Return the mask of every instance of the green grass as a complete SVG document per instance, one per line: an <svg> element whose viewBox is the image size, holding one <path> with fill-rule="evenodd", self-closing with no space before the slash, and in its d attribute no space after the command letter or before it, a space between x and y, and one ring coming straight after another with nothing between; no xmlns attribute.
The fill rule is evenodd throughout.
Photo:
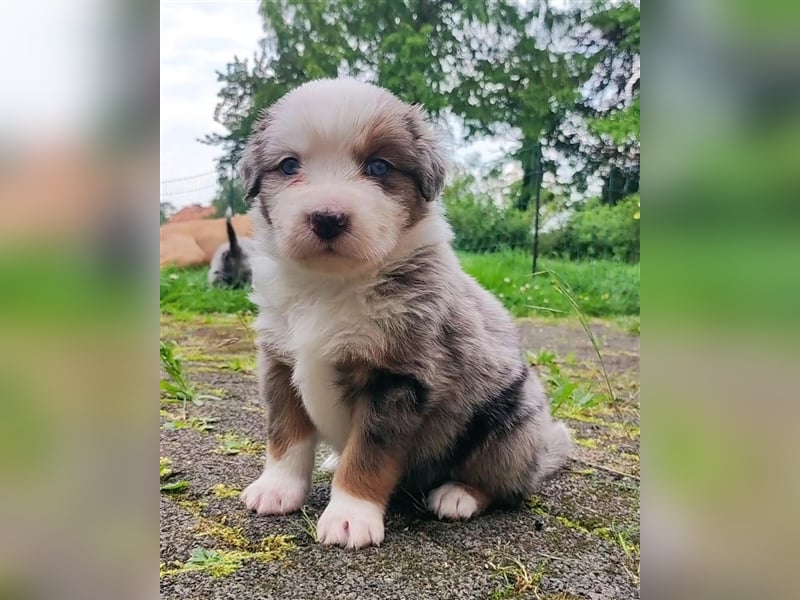
<svg viewBox="0 0 800 600"><path fill-rule="evenodd" d="M208 271L207 267L182 269L171 267L161 269L160 287L161 310L166 313L178 315L185 313L253 313L255 308L248 298L247 290L240 290L214 287L208 284L206 277Z"/></svg>
<svg viewBox="0 0 800 600"><path fill-rule="evenodd" d="M539 261L536 268L540 273L535 276L531 274L531 255L519 250L485 254L459 253L463 268L483 286L496 295L516 317L568 314L575 314L569 299L556 289L558 282L552 277L542 272L549 269L568 282L576 301L586 316L619 316L639 314L639 292L640 270L639 264L629 264L608 260L598 260L578 262L546 258Z"/></svg>
<svg viewBox="0 0 800 600"><path fill-rule="evenodd" d="M160 341L160 360L161 366L166 373L167 377L160 380L162 403L177 403L182 404L183 411L181 416L184 422L187 418L186 413L186 405L189 401L198 406L202 406L206 400L215 400L220 398L214 395L200 393L191 382L187 380L183 370L182 360L176 354L175 345Z"/></svg>
<svg viewBox="0 0 800 600"><path fill-rule="evenodd" d="M458 253L465 270L482 285L497 296L516 317L574 314L574 308L569 299L559 292L557 279L545 273L531 276L531 254L521 251L504 251L492 253ZM640 269L638 264L628 264L607 260L576 262L545 258L537 266L538 271L551 270L568 283L576 301L586 316L619 317L639 314L639 291ZM161 271L160 290L162 311L174 315L205 313L253 313L254 307L247 297L247 291L215 288L206 283L206 268L181 269L166 268Z"/></svg>

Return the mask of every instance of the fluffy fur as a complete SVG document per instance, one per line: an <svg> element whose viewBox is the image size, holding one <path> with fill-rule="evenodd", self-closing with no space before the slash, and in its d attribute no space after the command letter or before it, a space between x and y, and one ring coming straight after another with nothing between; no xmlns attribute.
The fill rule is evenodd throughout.
<svg viewBox="0 0 800 600"><path fill-rule="evenodd" d="M252 251L250 239L243 237L238 239L231 220L232 212L230 208L226 211L226 218L225 222L228 241L220 245L215 252L210 262L208 277L209 284L216 286L237 288L248 287L251 281L250 255Z"/></svg>
<svg viewBox="0 0 800 600"><path fill-rule="evenodd" d="M313 81L291 92L262 115L243 154L239 169L253 203L253 300L259 308L256 327L261 393L268 408L268 449L264 474L241 494L246 505L264 515L299 509L309 490L313 450L321 437L338 452L329 505L318 522L319 541L354 548L380 543L384 536L383 515L390 496L401 486L427 492L429 508L441 518L469 519L494 503L518 500L562 465L572 445L565 424L552 421L543 388L523 358L514 322L499 302L462 271L450 245L452 234L437 201L445 181L446 161L441 142L429 127L420 108L407 105L383 89L348 79ZM314 218L318 215L337 215L337 236L319 235ZM375 160L385 161L389 169L375 167Z"/></svg>

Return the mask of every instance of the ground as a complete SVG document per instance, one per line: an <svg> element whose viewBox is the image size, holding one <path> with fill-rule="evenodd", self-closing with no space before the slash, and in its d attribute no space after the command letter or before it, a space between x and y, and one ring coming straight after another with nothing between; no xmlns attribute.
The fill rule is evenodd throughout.
<svg viewBox="0 0 800 600"><path fill-rule="evenodd" d="M514 510L496 510L467 523L442 522L419 510L419 498L398 498L387 516L385 541L380 547L354 551L320 546L313 541L315 522L328 500L330 476L316 470L313 491L303 512L288 516L264 517L246 512L237 493L261 472L265 426L256 391L252 338L247 317L196 316L179 318L163 315L162 340L177 343L176 353L183 358L183 376L198 393L218 396L185 403L162 397L161 587L163 599L428 599L576 598L619 599L639 598L639 338L618 323L592 320L591 326L605 362L614 397L612 401L589 335L577 321L554 318L519 322L532 365L548 383L554 398L554 413L566 420L578 443L567 467L545 483L526 503Z"/></svg>

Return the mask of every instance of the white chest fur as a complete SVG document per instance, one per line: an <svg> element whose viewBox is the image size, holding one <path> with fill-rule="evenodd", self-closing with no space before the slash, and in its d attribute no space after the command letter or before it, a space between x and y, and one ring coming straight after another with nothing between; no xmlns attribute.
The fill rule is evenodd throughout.
<svg viewBox="0 0 800 600"><path fill-rule="evenodd" d="M253 293L251 298L259 307L259 315L254 325L260 340L266 343L276 352L290 359L294 364L293 382L299 392L308 413L323 439L341 453L352 426L350 410L342 401L334 365L345 353L357 348L369 348L381 343L381 332L375 327L374 312L380 308L366 303L368 283L353 284L327 278L322 276L283 270L270 259L260 258L253 265Z"/></svg>

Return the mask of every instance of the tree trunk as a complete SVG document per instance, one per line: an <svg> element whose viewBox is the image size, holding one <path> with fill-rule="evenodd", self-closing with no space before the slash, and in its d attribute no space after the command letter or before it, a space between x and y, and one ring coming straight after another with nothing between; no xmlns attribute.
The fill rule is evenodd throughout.
<svg viewBox="0 0 800 600"><path fill-rule="evenodd" d="M540 149L538 141L523 140L523 152L521 156L523 175L521 188L517 202L517 209L524 211L528 209L539 185L539 174L537 173L538 157Z"/></svg>

